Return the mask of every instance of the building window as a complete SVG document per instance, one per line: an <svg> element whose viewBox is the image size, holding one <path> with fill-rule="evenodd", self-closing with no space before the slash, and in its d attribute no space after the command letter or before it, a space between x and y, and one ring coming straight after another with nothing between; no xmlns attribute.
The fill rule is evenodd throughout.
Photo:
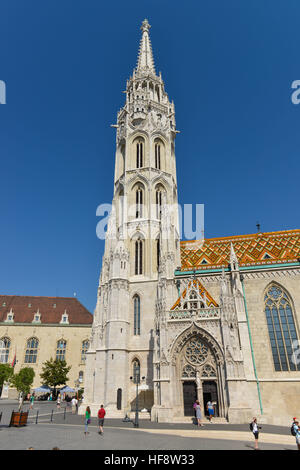
<svg viewBox="0 0 300 470"><path fill-rule="evenodd" d="M8 361L9 354L10 348L11 343L9 338L8 337L4 337L0 339L0 363L7 363Z"/></svg>
<svg viewBox="0 0 300 470"><path fill-rule="evenodd" d="M63 324L69 324L67 311L65 310L63 315L62 316L60 323Z"/></svg>
<svg viewBox="0 0 300 470"><path fill-rule="evenodd" d="M139 168L143 167L143 143L142 141L138 141L136 144L136 167ZM137 107L137 111L139 110Z"/></svg>
<svg viewBox="0 0 300 470"><path fill-rule="evenodd" d="M161 169L161 147L159 143L155 143L155 168L157 169Z"/></svg>
<svg viewBox="0 0 300 470"><path fill-rule="evenodd" d="M88 350L89 346L89 342L90 341L86 340L82 342L81 355L81 362L84 363L85 363L86 359L86 354Z"/></svg>
<svg viewBox="0 0 300 470"><path fill-rule="evenodd" d="M143 273L143 240L139 239L135 241L135 275L139 275Z"/></svg>
<svg viewBox="0 0 300 470"><path fill-rule="evenodd" d="M140 335L140 298L137 294L134 298L134 335Z"/></svg>
<svg viewBox="0 0 300 470"><path fill-rule="evenodd" d="M193 302L192 300L196 300L197 299L197 295L195 291L192 291L190 295L190 308L193 309L198 309L198 302L196 301Z"/></svg>
<svg viewBox="0 0 300 470"><path fill-rule="evenodd" d="M268 289L264 299L265 303L265 310L272 352L275 370L278 371L293 371L300 370L300 364L296 364L295 356L293 353L293 342L298 340L294 319L291 303L285 291L277 285L272 285Z"/></svg>
<svg viewBox="0 0 300 470"><path fill-rule="evenodd" d="M35 314L34 312L33 323L40 323L41 321L41 315L39 311L39 309Z"/></svg>
<svg viewBox="0 0 300 470"><path fill-rule="evenodd" d="M136 191L136 218L141 218L143 215L143 190L140 188L139 187Z"/></svg>
<svg viewBox="0 0 300 470"><path fill-rule="evenodd" d="M135 359L133 362L133 383L135 383L135 384L140 382L140 363L138 359Z"/></svg>
<svg viewBox="0 0 300 470"><path fill-rule="evenodd" d="M38 339L34 338L30 338L27 342L27 346L25 356L25 363L36 363L37 359L37 352L39 343Z"/></svg>
<svg viewBox="0 0 300 470"><path fill-rule="evenodd" d="M81 372L80 370L78 378L78 381L81 385L83 382L83 378L84 374L82 370Z"/></svg>
<svg viewBox="0 0 300 470"><path fill-rule="evenodd" d="M156 190L156 215L157 219L159 219L161 218L161 214L162 198L162 190L160 189L158 190Z"/></svg>
<svg viewBox="0 0 300 470"><path fill-rule="evenodd" d="M7 313L7 317L5 321L6 322L14 322L14 314L12 310L12 309Z"/></svg>
<svg viewBox="0 0 300 470"><path fill-rule="evenodd" d="M57 343L56 356L56 360L61 360L61 361L65 360L66 345L66 341L64 340L59 340Z"/></svg>

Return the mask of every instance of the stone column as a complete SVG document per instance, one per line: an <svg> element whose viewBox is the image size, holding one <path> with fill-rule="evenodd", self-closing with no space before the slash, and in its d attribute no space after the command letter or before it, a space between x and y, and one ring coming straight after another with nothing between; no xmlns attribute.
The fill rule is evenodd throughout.
<svg viewBox="0 0 300 470"><path fill-rule="evenodd" d="M203 420L204 418L205 413L203 399L203 388L202 381L200 378L200 374L198 370L196 373L197 395L197 398L201 407L202 413Z"/></svg>

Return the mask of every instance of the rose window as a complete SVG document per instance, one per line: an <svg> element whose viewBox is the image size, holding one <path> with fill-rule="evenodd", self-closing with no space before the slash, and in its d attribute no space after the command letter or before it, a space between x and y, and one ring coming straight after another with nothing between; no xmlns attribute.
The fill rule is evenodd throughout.
<svg viewBox="0 0 300 470"><path fill-rule="evenodd" d="M188 361L193 364L202 364L206 359L208 355L208 347L202 343L199 339L195 339L190 341L186 349L186 353L185 354Z"/></svg>

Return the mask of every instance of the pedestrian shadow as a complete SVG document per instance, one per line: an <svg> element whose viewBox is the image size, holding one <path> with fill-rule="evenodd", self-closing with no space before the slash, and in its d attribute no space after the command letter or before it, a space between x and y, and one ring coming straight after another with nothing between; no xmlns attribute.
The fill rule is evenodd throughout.
<svg viewBox="0 0 300 470"><path fill-rule="evenodd" d="M253 450L255 450L255 447L252 445L248 443L245 443L245 447L247 447Z"/></svg>

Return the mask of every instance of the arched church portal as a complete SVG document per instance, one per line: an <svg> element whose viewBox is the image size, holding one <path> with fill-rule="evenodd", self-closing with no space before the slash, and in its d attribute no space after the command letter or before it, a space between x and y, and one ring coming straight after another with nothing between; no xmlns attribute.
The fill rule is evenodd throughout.
<svg viewBox="0 0 300 470"><path fill-rule="evenodd" d="M178 356L176 367L178 383L177 391L179 392L182 411L182 415L187 416L194 416L193 404L197 398L201 405L203 415L207 413L206 407L208 400L213 403L215 411L215 416L224 416L222 374L220 362L216 358L215 353L207 341L199 335L196 335L187 340Z"/></svg>

